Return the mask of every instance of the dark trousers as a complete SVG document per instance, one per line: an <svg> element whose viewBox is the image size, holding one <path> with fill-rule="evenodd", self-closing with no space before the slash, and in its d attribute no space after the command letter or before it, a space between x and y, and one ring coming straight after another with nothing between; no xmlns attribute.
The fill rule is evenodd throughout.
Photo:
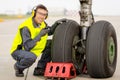
<svg viewBox="0 0 120 80"><path fill-rule="evenodd" d="M29 67L34 63L37 58L36 55L35 55L32 53L28 51L22 50L17 50L12 53L12 57L17 61L15 64L16 67L22 70L23 70ZM45 48L43 51L42 55L39 61L38 62L37 67L40 68L45 69L47 62L50 62L51 60L51 40L48 40Z"/></svg>
<svg viewBox="0 0 120 80"><path fill-rule="evenodd" d="M20 69L23 70L26 68L30 67L35 61L37 59L36 55L33 54L33 53L23 50L17 50L12 53L12 57L16 60L15 66Z"/></svg>

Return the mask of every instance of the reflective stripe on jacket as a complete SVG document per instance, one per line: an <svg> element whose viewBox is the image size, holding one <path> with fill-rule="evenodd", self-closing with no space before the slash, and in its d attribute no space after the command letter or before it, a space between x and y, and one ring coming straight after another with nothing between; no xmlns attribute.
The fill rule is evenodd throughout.
<svg viewBox="0 0 120 80"><path fill-rule="evenodd" d="M25 27L27 27L29 30L31 35L31 39L33 39L39 34L42 29L46 27L46 26L45 22L42 22L40 26L41 27L36 28L33 26L32 17L29 18L24 22L20 25L17 33L14 39L11 50L10 51L11 54L16 50L20 48L24 49L22 45L22 38L20 32L21 29ZM41 37L41 40L37 42L35 46L29 51L33 52L36 56L39 56L41 52L42 52L45 47L48 35L47 33L45 36Z"/></svg>

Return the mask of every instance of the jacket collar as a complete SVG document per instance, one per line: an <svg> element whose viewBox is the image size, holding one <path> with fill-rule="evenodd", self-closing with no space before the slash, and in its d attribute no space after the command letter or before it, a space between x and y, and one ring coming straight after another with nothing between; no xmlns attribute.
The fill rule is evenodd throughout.
<svg viewBox="0 0 120 80"><path fill-rule="evenodd" d="M34 17L32 18L33 26L36 28L40 27L40 24L37 24L34 19Z"/></svg>

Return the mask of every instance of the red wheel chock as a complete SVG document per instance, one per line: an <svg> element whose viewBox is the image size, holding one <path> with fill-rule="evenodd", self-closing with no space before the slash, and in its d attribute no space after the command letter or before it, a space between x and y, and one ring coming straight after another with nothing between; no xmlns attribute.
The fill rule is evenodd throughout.
<svg viewBox="0 0 120 80"><path fill-rule="evenodd" d="M76 70L73 64L71 63L54 63L50 62L52 63L47 63L44 76L46 77L46 79L47 80L47 78L52 78L52 79L57 78L59 79L57 80L60 80L60 78L64 78L65 80L69 80L68 79L76 77Z"/></svg>

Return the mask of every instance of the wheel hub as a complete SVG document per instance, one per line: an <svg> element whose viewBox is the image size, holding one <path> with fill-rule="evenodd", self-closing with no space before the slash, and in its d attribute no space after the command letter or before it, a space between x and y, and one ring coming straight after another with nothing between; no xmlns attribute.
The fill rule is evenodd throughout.
<svg viewBox="0 0 120 80"><path fill-rule="evenodd" d="M115 56L115 45L114 41L112 37L111 36L108 42L108 59L110 64L112 64L114 60Z"/></svg>

